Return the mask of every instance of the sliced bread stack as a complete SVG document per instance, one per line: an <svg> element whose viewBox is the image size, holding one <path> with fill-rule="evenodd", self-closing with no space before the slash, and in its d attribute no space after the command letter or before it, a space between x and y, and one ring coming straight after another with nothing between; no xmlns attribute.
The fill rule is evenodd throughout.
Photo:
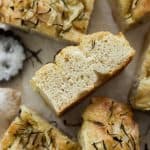
<svg viewBox="0 0 150 150"><path fill-rule="evenodd" d="M134 55L135 52L128 42L122 34L114 35L108 32L100 32L89 35L85 35L78 46L70 46L63 49L57 54L53 63L47 64L37 71L32 79L31 83L34 90L40 93L47 103L52 106L55 111L58 115L62 114L64 111L87 95L97 87L101 85L122 70L130 61Z"/></svg>

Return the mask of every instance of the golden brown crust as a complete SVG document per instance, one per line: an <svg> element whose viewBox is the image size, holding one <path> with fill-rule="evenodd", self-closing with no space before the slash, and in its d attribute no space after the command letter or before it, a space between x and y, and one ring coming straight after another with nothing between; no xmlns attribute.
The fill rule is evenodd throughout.
<svg viewBox="0 0 150 150"><path fill-rule="evenodd" d="M107 98L98 97L93 99L92 104L89 105L85 111L83 115L83 124L80 131L79 136L79 140L81 144L83 149L90 150L100 149L104 149L115 150L113 149L122 150L128 150L133 149L138 150L140 149L139 142L139 132L137 124L135 123L133 119L133 115L130 108L127 105L120 103L108 98Z"/></svg>
<svg viewBox="0 0 150 150"><path fill-rule="evenodd" d="M139 62L137 70L138 74L136 79L135 80L130 92L129 97L131 103L134 108L137 109L145 111L149 111L150 109L150 33L147 34L145 42L143 49L144 49L144 51L142 55L141 60Z"/></svg>
<svg viewBox="0 0 150 150"><path fill-rule="evenodd" d="M123 31L126 30L127 30L136 25L140 22L142 22L146 20L149 21L150 19L150 1L148 0L109 0L110 3L112 8L113 14L114 17Z"/></svg>
<svg viewBox="0 0 150 150"><path fill-rule="evenodd" d="M0 7L0 22L14 26L18 28L28 30L49 36L55 38L59 38L67 40L74 42L78 42L78 37L82 36L86 31L88 27L89 22L94 5L94 0L81 0L83 1L77 0L63 0L65 1L59 0L25 0L27 1L17 0L12 1L8 0L1 0Z"/></svg>
<svg viewBox="0 0 150 150"><path fill-rule="evenodd" d="M133 17L136 18L134 19L138 21L139 20L142 18L144 18L148 17L149 19L150 15L150 1L148 0L138 0L136 6L133 10Z"/></svg>
<svg viewBox="0 0 150 150"><path fill-rule="evenodd" d="M27 149L38 150L44 149L46 148L52 150L50 149L56 150L54 149L61 150L78 150L79 148L78 144L77 144L71 140L66 136L65 136L57 129L48 123L44 120L39 117L36 113L23 106L22 105L20 116L15 119L10 126L6 132L1 142L1 150L7 150L9 147L9 150L13 150L20 149L18 150Z"/></svg>

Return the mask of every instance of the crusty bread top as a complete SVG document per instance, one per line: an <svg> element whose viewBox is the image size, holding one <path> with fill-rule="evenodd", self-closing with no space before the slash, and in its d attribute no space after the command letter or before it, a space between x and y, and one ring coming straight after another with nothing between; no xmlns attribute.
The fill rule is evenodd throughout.
<svg viewBox="0 0 150 150"><path fill-rule="evenodd" d="M150 34L149 32L146 38L146 41L144 45L144 50L143 55L139 64L138 65L138 76L131 90L130 97L131 102L133 107L137 109L144 110L150 110Z"/></svg>
<svg viewBox="0 0 150 150"><path fill-rule="evenodd" d="M99 32L89 35L85 36L82 38L79 46L70 46L65 48L58 53L55 58L54 63L50 63L44 66L39 70L35 74L31 81L32 87L42 95L48 104L52 105L57 114L59 115L72 105L77 102L98 86L102 84L126 66L134 55L135 52L121 33L117 35L114 35L108 32Z"/></svg>
<svg viewBox="0 0 150 150"><path fill-rule="evenodd" d="M8 88L0 88L0 114L1 118L0 116L1 120L2 118L10 120L14 119L14 118L18 112L20 107L21 101L21 93L18 91L14 89Z"/></svg>
<svg viewBox="0 0 150 150"><path fill-rule="evenodd" d="M93 99L92 104L89 105L83 114L83 124L80 131L79 136L79 140L82 147L82 149L87 150L104 149L115 150L113 149L120 150L138 150L140 149L139 144L139 132L137 124L135 123L133 119L133 115L130 108L126 105L115 101L109 98L106 98L98 97Z"/></svg>
<svg viewBox="0 0 150 150"><path fill-rule="evenodd" d="M0 3L0 22L4 23L30 31L36 31L39 33L47 35L51 37L57 38L61 38L67 40L75 42L78 42L80 36L85 33L88 27L89 22L92 11L94 6L94 1L96 0L14 0L16 1L10 0L1 0Z"/></svg>
<svg viewBox="0 0 150 150"><path fill-rule="evenodd" d="M150 19L150 1L148 0L109 0L111 4L113 11L114 14L113 14L120 26L122 30L126 30L128 29L135 24L142 21L146 19L147 20L149 21Z"/></svg>
<svg viewBox="0 0 150 150"><path fill-rule="evenodd" d="M79 150L79 148L78 144L77 144L71 140L66 136L65 136L53 126L37 115L37 114L26 107L22 105L20 115L14 120L4 135L4 136L0 144L1 148L1 150L28 150L53 150L51 149L58 150Z"/></svg>
<svg viewBox="0 0 150 150"><path fill-rule="evenodd" d="M149 17L149 21L150 19L150 0L137 0L139 1L136 0L137 2L134 8L133 9L133 18L136 20L140 20L144 17L145 19L145 17Z"/></svg>

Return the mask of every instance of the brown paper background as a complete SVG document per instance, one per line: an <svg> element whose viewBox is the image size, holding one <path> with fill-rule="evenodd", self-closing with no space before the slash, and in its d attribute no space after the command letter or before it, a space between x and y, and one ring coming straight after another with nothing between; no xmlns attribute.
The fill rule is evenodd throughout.
<svg viewBox="0 0 150 150"><path fill-rule="evenodd" d="M79 127L77 126L68 126L64 125L64 119L70 124L77 124L81 122L81 114L88 104L92 96L105 96L113 98L119 101L123 101L126 103L128 99L128 94L133 81L135 78L136 67L138 67L138 59L142 51L142 47L144 39L145 34L148 30L150 26L150 22L141 26L131 30L125 34L127 38L130 42L132 46L136 49L137 53L135 58L125 70L119 75L108 82L103 86L99 88L91 95L87 98L83 100L80 104L74 107L63 116L60 118L56 117L54 112L47 106L40 96L33 91L30 86L29 81L33 75L36 70L43 66L34 59L32 59L34 62L34 67L30 61L25 63L23 70L21 74L11 81L7 83L1 83L0 86L3 87L13 87L20 90L22 93L22 103L32 108L41 114L45 118L50 121L56 121L58 127L62 130L68 135L74 138L76 138ZM45 37L33 34L23 33L19 31L14 32L19 35L22 39L25 45L33 50L43 49L39 56L44 64L53 60L54 55L56 54L58 50L70 44L66 42L60 41L56 41L52 39L49 39ZM96 0L95 8L92 17L88 33L91 33L99 31L110 31L114 33L119 32L119 29L112 17L111 10L106 0ZM150 130L148 134L148 129L150 126L150 113L146 113L135 111L135 118L139 125L141 133L141 141L143 149L145 144L149 142L149 149L150 147ZM8 123L0 120L0 131L1 135L8 125Z"/></svg>

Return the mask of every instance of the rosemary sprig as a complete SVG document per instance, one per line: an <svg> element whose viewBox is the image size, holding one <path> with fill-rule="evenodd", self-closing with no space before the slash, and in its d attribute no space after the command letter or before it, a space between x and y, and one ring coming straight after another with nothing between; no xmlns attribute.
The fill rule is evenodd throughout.
<svg viewBox="0 0 150 150"><path fill-rule="evenodd" d="M114 102L112 101L111 107L109 109L110 113L109 118L110 120L113 115L113 112Z"/></svg>
<svg viewBox="0 0 150 150"><path fill-rule="evenodd" d="M136 150L136 143L133 136L130 134L130 136L127 132L123 123L122 122L120 127L124 133L128 138L130 143L131 143L132 147L133 150Z"/></svg>
<svg viewBox="0 0 150 150"><path fill-rule="evenodd" d="M114 140L120 143L122 143L122 138L117 136L120 136L117 134L110 133L107 129L107 134L113 137Z"/></svg>
<svg viewBox="0 0 150 150"><path fill-rule="evenodd" d="M96 44L96 41L94 40L92 40L91 46L92 44L92 49L94 49Z"/></svg>
<svg viewBox="0 0 150 150"><path fill-rule="evenodd" d="M96 149L94 150L98 150L97 144L101 143L101 140L100 142L96 142L92 143L92 146Z"/></svg>
<svg viewBox="0 0 150 150"><path fill-rule="evenodd" d="M92 145L95 149L96 150L100 150L98 148L98 144L102 144L104 150L107 150L107 148L104 140L101 141L92 143Z"/></svg>
<svg viewBox="0 0 150 150"><path fill-rule="evenodd" d="M40 49L36 51L32 51L31 49L27 49L27 52L31 53L30 54L30 56L26 58L26 61L31 60L31 62L33 57L37 62L39 62L40 64L44 64L43 63L39 57L39 55L42 51L42 49Z"/></svg>
<svg viewBox="0 0 150 150"><path fill-rule="evenodd" d="M136 143L133 136L130 134L131 139L130 137L130 139L133 149L134 150L136 150Z"/></svg>
<svg viewBox="0 0 150 150"><path fill-rule="evenodd" d="M107 150L106 144L105 144L104 140L102 141L104 150Z"/></svg>
<svg viewBox="0 0 150 150"><path fill-rule="evenodd" d="M35 136L32 142L32 145L35 145L37 140L40 133L39 134L35 134Z"/></svg>
<svg viewBox="0 0 150 150"><path fill-rule="evenodd" d="M52 132L53 128L50 128L48 131L44 132L38 131L31 126L28 123L26 124L20 129L19 129L15 135L15 136L20 138L20 144L24 145L23 146L23 148L27 148L27 147L29 144L30 143L32 147L32 148L36 148L36 147L38 148L40 146L47 149L48 150L49 150L50 145L52 144L53 149L55 146L55 140L52 136Z"/></svg>
<svg viewBox="0 0 150 150"><path fill-rule="evenodd" d="M127 132L126 131L125 127L123 123L121 123L120 128L121 130L122 128L122 130L127 137L129 138L129 136Z"/></svg>
<svg viewBox="0 0 150 150"><path fill-rule="evenodd" d="M122 139L120 137L120 139L116 136L112 138L114 139L114 140L120 143L122 143Z"/></svg>

